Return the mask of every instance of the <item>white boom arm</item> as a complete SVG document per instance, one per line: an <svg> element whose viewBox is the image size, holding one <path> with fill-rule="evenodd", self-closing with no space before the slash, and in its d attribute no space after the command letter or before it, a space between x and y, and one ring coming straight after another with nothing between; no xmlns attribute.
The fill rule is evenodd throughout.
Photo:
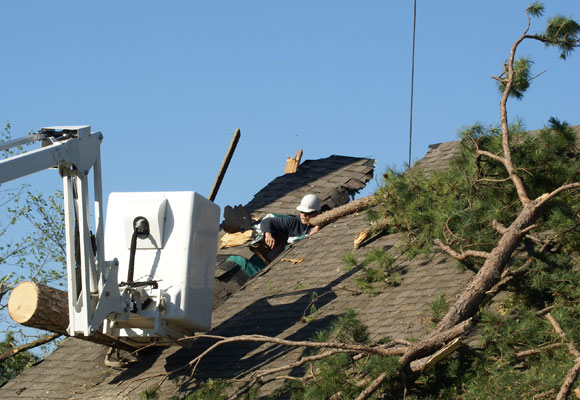
<svg viewBox="0 0 580 400"><path fill-rule="evenodd" d="M44 128L37 134L3 144L0 151L32 141L42 140L42 148L0 160L0 184L49 168L57 167L63 179L66 240L66 256L68 279L69 313L70 324L68 330L70 335L82 334L86 336L97 330L110 313L127 314L120 298L117 280L116 262L104 263L104 232L100 154L100 146L103 136L100 132L90 133L90 126L65 126ZM88 174L92 170L93 174L94 219L95 236L91 234ZM77 234L79 247L75 246L75 230Z"/></svg>
<svg viewBox="0 0 580 400"><path fill-rule="evenodd" d="M89 126L45 127L38 133L0 145L0 151L38 140L42 142L42 148L0 160L0 184L55 166L63 178L69 310L69 334L88 336L102 326L105 334L120 338L139 337L159 343L198 331L208 330L211 324L215 260L219 227L219 207L195 192L158 192L114 193L109 197L107 231L105 236L103 212L100 146L103 137L100 132L91 133ZM93 179L93 204L91 209L89 177L91 171ZM119 283L118 272L127 277L125 281ZM91 229L89 214L94 213L94 224ZM112 261L105 261L105 241L107 245L108 257Z"/></svg>

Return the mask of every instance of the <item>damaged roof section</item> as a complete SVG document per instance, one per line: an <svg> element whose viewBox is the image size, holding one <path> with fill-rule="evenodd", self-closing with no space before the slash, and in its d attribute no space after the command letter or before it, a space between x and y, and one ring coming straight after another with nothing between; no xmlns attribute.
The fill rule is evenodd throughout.
<svg viewBox="0 0 580 400"><path fill-rule="evenodd" d="M367 183L373 176L375 160L368 158L361 158L335 155L315 160L308 160L299 165L296 172L277 177L257 193L254 198L244 207L258 219L271 212L283 214L296 214L296 208L303 196L309 193L315 194L321 199L323 210L327 210L348 203Z"/></svg>
<svg viewBox="0 0 580 400"><path fill-rule="evenodd" d="M238 256L250 261L254 255L249 246L251 238L251 216L257 221L269 213L296 215L296 206L305 194L314 193L321 199L323 212L347 203L373 178L375 159L333 155L326 158L306 161L299 165L295 172L279 176L259 191L249 203L243 207L226 207L220 235L220 247L217 253L217 260L215 273L214 308L222 304L230 295L238 290L248 280L243 274L233 272L234 264L226 262L232 256ZM240 242L231 246L225 245L224 240L230 237L224 232L238 232L239 229L245 232L234 233L234 240Z"/></svg>

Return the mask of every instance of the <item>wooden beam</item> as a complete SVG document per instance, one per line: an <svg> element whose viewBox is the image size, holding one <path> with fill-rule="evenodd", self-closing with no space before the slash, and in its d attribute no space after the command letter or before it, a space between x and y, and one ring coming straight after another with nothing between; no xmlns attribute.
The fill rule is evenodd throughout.
<svg viewBox="0 0 580 400"><path fill-rule="evenodd" d="M215 200L216 196L226 172L236 147L241 135L240 129L238 128L235 133L233 137L226 155L210 193L209 200L213 202Z"/></svg>

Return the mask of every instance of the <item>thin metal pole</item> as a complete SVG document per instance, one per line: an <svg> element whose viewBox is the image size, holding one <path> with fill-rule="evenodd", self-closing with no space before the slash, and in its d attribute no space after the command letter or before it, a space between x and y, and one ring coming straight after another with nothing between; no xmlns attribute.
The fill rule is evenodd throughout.
<svg viewBox="0 0 580 400"><path fill-rule="evenodd" d="M408 162L409 168L411 165L411 160L412 138L412 134L413 112L413 106L414 84L414 75L415 53L415 43L416 21L416 11L417 7L416 4L416 0L414 0L414 8L413 29L412 52L412 59L411 82L411 88L410 111L410 117L409 140L409 149Z"/></svg>

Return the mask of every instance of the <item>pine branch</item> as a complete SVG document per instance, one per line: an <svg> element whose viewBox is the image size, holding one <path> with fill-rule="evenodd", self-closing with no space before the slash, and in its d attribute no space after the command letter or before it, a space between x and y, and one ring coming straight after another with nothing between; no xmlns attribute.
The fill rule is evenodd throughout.
<svg viewBox="0 0 580 400"><path fill-rule="evenodd" d="M407 349L406 347L400 347L386 348L383 346L372 346L325 342L295 341L282 339L261 335L242 335L231 337L204 334L191 337L185 337L177 341L183 341L196 340L202 338L216 339L218 341L212 345L199 355L183 366L170 372L173 373L180 372L190 368L192 369L190 374L193 375L201 360L208 354L223 344L238 342L247 342L270 343L294 347L320 348L339 349L345 352L351 352L373 354L388 356L400 355L404 354Z"/></svg>
<svg viewBox="0 0 580 400"><path fill-rule="evenodd" d="M573 355L575 359L580 359L580 353L576 348L573 342L567 340L565 332L564 332L559 324L553 317L549 312L546 316L546 317L552 325L556 333L559 335L563 342L566 342L568 347L569 352Z"/></svg>
<svg viewBox="0 0 580 400"><path fill-rule="evenodd" d="M575 364L569 371L562 386L561 387L559 392L555 400L566 400L574 382L575 382L580 371L580 359Z"/></svg>
<svg viewBox="0 0 580 400"><path fill-rule="evenodd" d="M514 83L515 75L514 64L516 51L521 42L525 39L530 27L530 17L529 10L526 10L527 26L523 34L516 40L512 46L507 63L507 68L505 86L500 103L500 119L503 155L503 163L506 170L516 189L520 201L524 206L528 204L530 200L521 178L515 171L511 155L511 151L509 143L509 131L507 111L507 101ZM484 154L490 156L492 153Z"/></svg>
<svg viewBox="0 0 580 400"><path fill-rule="evenodd" d="M573 182L575 183L566 184L561 186L549 193L545 193L540 196L533 201L537 207L541 207L550 201L555 197L561 193L567 191L576 189L580 189L580 182Z"/></svg>
<svg viewBox="0 0 580 400"><path fill-rule="evenodd" d="M474 322L472 318L469 318L450 328L442 331L435 330L428 334L425 338L409 347L408 349L399 361L404 367L410 364L412 361L424 356L428 355L439 349L443 344L447 343L456 338L464 335L472 329Z"/></svg>
<svg viewBox="0 0 580 400"><path fill-rule="evenodd" d="M370 196L364 197L327 211L311 219L310 223L315 226L320 226L321 228L347 215L362 211L379 203L379 198L371 194Z"/></svg>
<svg viewBox="0 0 580 400"><path fill-rule="evenodd" d="M547 350L550 350L561 347L563 345L560 343L552 343L554 344L550 344L546 345L533 349L522 351L515 353L515 357L518 358L522 358L527 357L527 356L541 353Z"/></svg>
<svg viewBox="0 0 580 400"><path fill-rule="evenodd" d="M386 379L387 377L386 373L383 373L373 381L364 391L360 393L356 400L364 400L366 399L376 391L382 384Z"/></svg>
<svg viewBox="0 0 580 400"><path fill-rule="evenodd" d="M7 351L0 355L0 363L9 358L15 355L24 351L30 350L39 346L48 343L58 338L63 335L59 333L55 333L48 335L44 336L34 341L11 349Z"/></svg>
<svg viewBox="0 0 580 400"><path fill-rule="evenodd" d="M261 381L262 378L266 376L296 368L301 366L309 362L321 360L340 353L345 352L340 349L333 349L320 354L300 358L300 359L295 362L276 368L256 371L250 378L244 380L244 385L238 389L236 391L230 398L231 400L239 398L243 394L247 392L253 385ZM281 377L284 379L288 379L290 377Z"/></svg>
<svg viewBox="0 0 580 400"><path fill-rule="evenodd" d="M490 255L490 253L482 251L472 250L465 250L460 253L454 250L449 246L443 243L440 239L435 239L434 244L441 248L445 252L452 257L458 260L464 260L469 257L478 257L487 259Z"/></svg>
<svg viewBox="0 0 580 400"><path fill-rule="evenodd" d="M506 159L488 151L482 150L476 150L476 155L479 156L484 156L492 159L498 162L507 167L507 161Z"/></svg>
<svg viewBox="0 0 580 400"><path fill-rule="evenodd" d="M508 283L515 277L521 274L526 271L533 260L533 258L528 258L524 264L512 272L508 269L504 270L500 278L500 281L495 284L491 289L485 293L492 296L496 294L500 291L502 287Z"/></svg>

